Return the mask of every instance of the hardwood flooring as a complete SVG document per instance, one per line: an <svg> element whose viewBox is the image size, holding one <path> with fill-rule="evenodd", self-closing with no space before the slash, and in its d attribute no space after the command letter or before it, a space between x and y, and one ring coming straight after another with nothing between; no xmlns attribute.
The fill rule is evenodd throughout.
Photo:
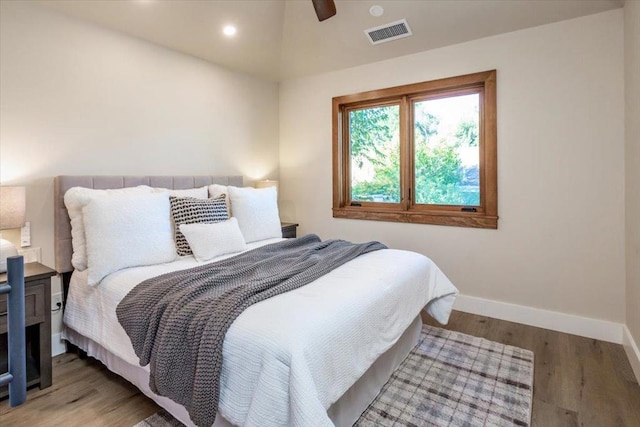
<svg viewBox="0 0 640 427"><path fill-rule="evenodd" d="M532 350L535 354L534 393L532 425L541 427L576 426L613 427L617 426L640 427L640 387L636 381L622 346L542 329L460 312L453 312L450 323L445 328ZM25 405L9 409L7 400L0 402L0 426L66 426L116 426L129 427L157 411L159 407L126 381L107 370L103 365L92 359L80 359L71 353L54 357L53 386L44 390L30 389ZM431 319L424 317L425 323L443 327Z"/></svg>
<svg viewBox="0 0 640 427"><path fill-rule="evenodd" d="M37 426L94 427L120 426L129 427L156 412L160 408L128 382L110 371L98 361L91 358L81 359L75 354L70 353L57 356L53 359L53 386L42 390L36 388L28 391L26 404L10 409L7 398L0 403L0 426L5 427Z"/></svg>
<svg viewBox="0 0 640 427"><path fill-rule="evenodd" d="M428 324L531 350L535 356L532 425L542 427L564 426L613 427L617 426L640 427L640 389L622 346L605 342L461 312L453 312L449 324L443 327L432 319L423 316L423 321Z"/></svg>

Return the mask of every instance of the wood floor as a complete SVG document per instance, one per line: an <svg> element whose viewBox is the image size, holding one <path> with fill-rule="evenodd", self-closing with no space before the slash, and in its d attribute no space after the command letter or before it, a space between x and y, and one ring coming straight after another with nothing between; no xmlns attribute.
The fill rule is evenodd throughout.
<svg viewBox="0 0 640 427"><path fill-rule="evenodd" d="M532 425L541 427L562 426L578 426L611 427L619 426L640 427L640 389L622 346L605 342L470 314L454 312L448 325L444 328L531 350L535 356ZM423 316L424 323L442 327L434 321Z"/></svg>
<svg viewBox="0 0 640 427"><path fill-rule="evenodd" d="M576 426L613 427L617 426L640 427L640 387L636 381L622 347L614 344L454 311L449 325L445 328L532 350L535 354L534 396L532 425L541 427ZM66 426L118 426L129 427L155 412L158 407L126 381L111 373L98 362L92 359L81 360L76 355L66 354L54 358L53 386L44 390L29 390L27 403L19 407L9 409L7 400L0 402L0 426ZM425 322L437 326L433 320L425 318Z"/></svg>

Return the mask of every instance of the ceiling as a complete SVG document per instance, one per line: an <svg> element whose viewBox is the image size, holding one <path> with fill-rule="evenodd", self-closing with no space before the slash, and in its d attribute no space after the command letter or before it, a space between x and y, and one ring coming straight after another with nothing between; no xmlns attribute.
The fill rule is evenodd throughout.
<svg viewBox="0 0 640 427"><path fill-rule="evenodd" d="M484 37L601 12L623 6L623 0L345 0L335 0L338 15L319 23L310 0L95 0L89 1L67 0L37 0L41 4L72 16L104 26L223 66L232 70L251 74L269 80L277 81L336 70L450 45ZM414 35L410 37L373 46L365 36L363 30L392 22L406 17ZM231 22L239 30L234 38L222 36L222 27ZM377 18L368 12L373 4L384 7L384 14Z"/></svg>

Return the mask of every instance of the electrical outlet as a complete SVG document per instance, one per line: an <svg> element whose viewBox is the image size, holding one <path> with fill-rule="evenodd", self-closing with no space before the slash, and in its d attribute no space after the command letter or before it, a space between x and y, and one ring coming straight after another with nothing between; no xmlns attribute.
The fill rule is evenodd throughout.
<svg viewBox="0 0 640 427"><path fill-rule="evenodd" d="M61 311L62 307L62 293L57 293L53 295L52 294L51 303L51 310L52 312L56 312Z"/></svg>

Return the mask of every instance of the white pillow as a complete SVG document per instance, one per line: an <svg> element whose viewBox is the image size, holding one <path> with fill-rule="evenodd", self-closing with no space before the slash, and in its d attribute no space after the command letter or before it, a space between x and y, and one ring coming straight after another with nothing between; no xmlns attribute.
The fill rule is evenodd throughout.
<svg viewBox="0 0 640 427"><path fill-rule="evenodd" d="M96 285L107 275L127 267L158 264L172 261L177 257L170 220L169 194L165 193L125 194L96 198L83 208L83 217L86 239L88 266L88 285Z"/></svg>
<svg viewBox="0 0 640 427"><path fill-rule="evenodd" d="M153 188L153 192L167 192L170 196L181 197L189 197L203 199L208 199L208 186L202 186L204 187L189 189L178 189L178 190L162 188Z"/></svg>
<svg viewBox="0 0 640 427"><path fill-rule="evenodd" d="M179 228L186 238L196 259L201 262L210 260L218 256L247 250L247 245L238 225L237 219L233 217L228 220L216 223L211 223L181 224Z"/></svg>
<svg viewBox="0 0 640 427"><path fill-rule="evenodd" d="M85 239L85 233L82 212L83 207L99 197L103 197L126 194L148 194L152 192L152 188L147 186L140 186L128 188L118 189L99 190L81 187L74 187L68 190L64 196L64 200L70 219L73 251L71 263L76 270L82 271L87 268L87 257Z"/></svg>
<svg viewBox="0 0 640 427"><path fill-rule="evenodd" d="M275 187L271 187L260 189L256 189L249 187L238 187L228 186L227 188L233 213L233 216L237 218L240 229L247 243L271 238L282 237L281 227L277 203L277 192Z"/></svg>

